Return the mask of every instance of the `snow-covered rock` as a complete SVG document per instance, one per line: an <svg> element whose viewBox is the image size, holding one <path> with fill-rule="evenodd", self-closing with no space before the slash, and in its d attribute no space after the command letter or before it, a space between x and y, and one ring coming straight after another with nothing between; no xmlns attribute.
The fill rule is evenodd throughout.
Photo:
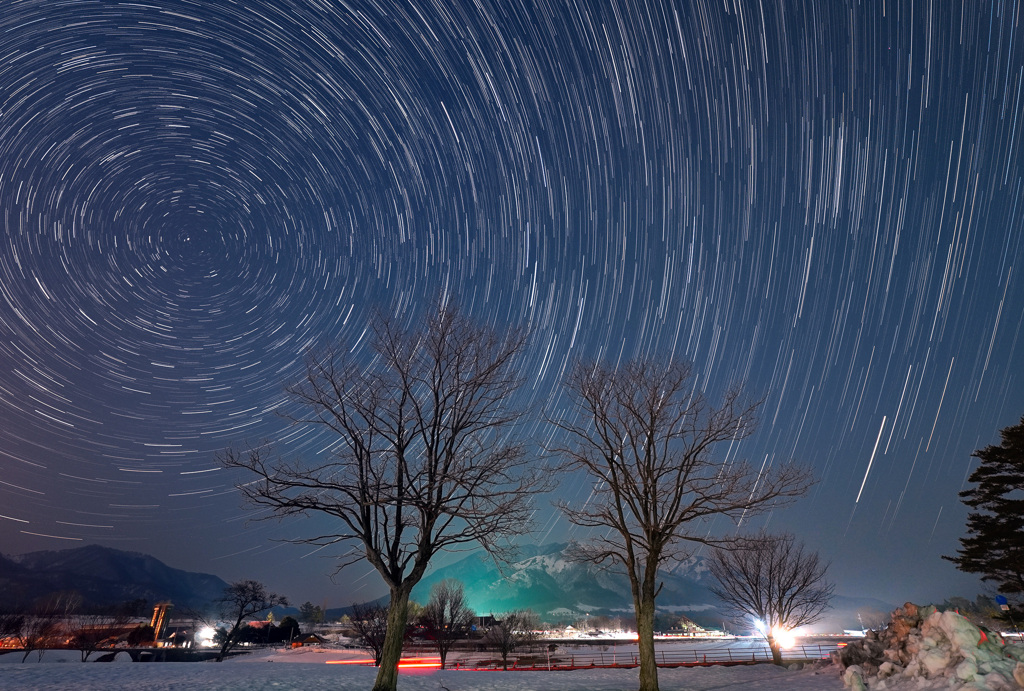
<svg viewBox="0 0 1024 691"><path fill-rule="evenodd" d="M888 627L879 632L869 631L865 638L847 646L835 655L843 671L844 684L851 689L888 688L887 680L948 680L948 688L969 691L1009 691L1024 688L1024 645L1007 643L998 633L984 631L954 611L939 612L933 607L919 607L909 602L892 613L892 621Z"/></svg>

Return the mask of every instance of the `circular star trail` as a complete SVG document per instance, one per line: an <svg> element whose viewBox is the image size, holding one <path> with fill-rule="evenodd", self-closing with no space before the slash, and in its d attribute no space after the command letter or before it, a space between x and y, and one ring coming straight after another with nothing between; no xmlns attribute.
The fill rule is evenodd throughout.
<svg viewBox="0 0 1024 691"><path fill-rule="evenodd" d="M970 455L1024 413L1020 332L1024 323L1023 68L1019 4L694 2L374 2L10 0L0 12L0 547L17 553L97 542L153 554L177 566L263 581L331 599L329 586L309 585L330 567L267 540L294 535L295 525L246 524L231 477L213 458L225 446L274 438L296 456L321 454L331 441L282 423L283 386L300 375L304 351L339 339L358 349L368 318L378 308L412 321L438 292L452 295L480 320L531 327L523 403L557 410L559 381L575 358L669 354L693 361L701 386L714 393L737 381L765 400L759 432L728 452L760 466L795 459L814 465L821 481L810 497L770 521L798 531L834 561L841 586L870 593L895 579L939 598L966 581L937 558L955 550L965 513L956 496L970 470ZM541 503L539 539L567 539L570 529ZM573 481L564 498L583 502L590 490ZM538 440L551 433L539 421L530 430Z"/></svg>

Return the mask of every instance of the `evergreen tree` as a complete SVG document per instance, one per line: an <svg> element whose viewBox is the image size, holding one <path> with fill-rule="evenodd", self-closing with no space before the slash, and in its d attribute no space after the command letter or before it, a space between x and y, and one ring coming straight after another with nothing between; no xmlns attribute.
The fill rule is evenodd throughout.
<svg viewBox="0 0 1024 691"><path fill-rule="evenodd" d="M996 582L998 591L1016 601L1014 608L1019 613L1021 598L1024 593L1024 416L1019 424L1001 430L1002 441L999 446L989 446L973 453L981 462L968 479L975 486L960 493L961 500L973 510L968 516L966 536L960 539L961 547L956 556L943 556L964 572L981 574L982 580Z"/></svg>
<svg viewBox="0 0 1024 691"><path fill-rule="evenodd" d="M275 637L278 641L288 642L301 636L301 629L298 621L293 616L285 616L278 625Z"/></svg>
<svg viewBox="0 0 1024 691"><path fill-rule="evenodd" d="M318 605L313 605L311 602L307 601L300 606L300 621L313 624L319 624L323 622L324 618L324 613L322 607Z"/></svg>

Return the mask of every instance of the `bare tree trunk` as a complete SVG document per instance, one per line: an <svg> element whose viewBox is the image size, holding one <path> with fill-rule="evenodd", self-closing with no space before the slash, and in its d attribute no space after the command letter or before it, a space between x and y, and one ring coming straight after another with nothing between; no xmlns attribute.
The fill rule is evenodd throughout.
<svg viewBox="0 0 1024 691"><path fill-rule="evenodd" d="M388 608L387 627L384 642L382 647L380 664L372 691L397 691L398 667L402 651L408 615L408 605L412 586L408 581L392 589Z"/></svg>
<svg viewBox="0 0 1024 691"><path fill-rule="evenodd" d="M454 579L446 579L434 584L431 590L430 598L420 617L420 622L425 628L429 636L433 638L440 657L441 669L446 669L448 655L457 640L469 627L473 614L466 604L464 587L462 583Z"/></svg>
<svg viewBox="0 0 1024 691"><path fill-rule="evenodd" d="M214 661L221 662L225 659L228 652L237 642L238 633L243 616L240 613L236 622L230 629L226 631L218 654Z"/></svg>
<svg viewBox="0 0 1024 691"><path fill-rule="evenodd" d="M769 631L766 637L772 656L773 664L782 666L783 662L780 644L771 631Z"/></svg>
<svg viewBox="0 0 1024 691"><path fill-rule="evenodd" d="M765 624L763 635L769 646L774 664L783 665L781 643L775 631L787 631L816 622L829 604L835 586L825 579L828 564L821 561L816 553L808 551L790 535L771 535L762 531L753 537L745 538L730 550L716 550L708 568L716 583L709 588L719 597L733 615L748 616Z"/></svg>
<svg viewBox="0 0 1024 691"><path fill-rule="evenodd" d="M639 675L640 691L658 691L659 688L653 637L654 617L654 602L653 598L648 601L641 601L638 611L637 623L640 670Z"/></svg>
<svg viewBox="0 0 1024 691"><path fill-rule="evenodd" d="M641 587L641 592L636 600L637 626L640 669L639 674L639 691L659 691L659 685L654 643L655 588L653 583L648 584L645 580Z"/></svg>
<svg viewBox="0 0 1024 691"><path fill-rule="evenodd" d="M595 482L591 497L581 506L558 502L570 522L593 533L575 549L579 558L600 565L622 565L629 573L637 619L641 691L658 691L653 635L658 569L665 563L690 557L696 544L735 546L737 537L710 535L705 522L717 516L738 520L783 506L805 492L813 480L807 470L789 463L763 473L754 466L712 453L718 447L726 448L753 433L759 402L746 403L739 388L727 390L719 406L712 405L695 383L691 364L654 358L622 362L579 361L566 380L566 393L577 409L564 418L550 421L568 437L564 445L550 449L565 459L564 470L585 470Z"/></svg>
<svg viewBox="0 0 1024 691"><path fill-rule="evenodd" d="M232 638L235 632L235 626L232 629L226 632L220 648L218 654L215 659L216 662L222 662L225 658L229 648L232 647Z"/></svg>
<svg viewBox="0 0 1024 691"><path fill-rule="evenodd" d="M258 480L237 485L251 505L270 510L264 517L330 516L336 533L293 540L300 543L334 547L348 540L362 545L343 555L337 569L367 559L391 589L387 626L375 691L395 690L411 591L435 555L477 542L499 561L512 555L508 539L529 532L533 495L548 485L551 477L518 440L518 422L527 413L511 400L525 379L518 369L527 338L521 330L498 331L467 318L442 294L419 327L408 328L382 315L373 321L366 349L342 346L307 356L305 378L287 389L302 412L292 419L296 424L315 425L338 436L339 444L327 460L289 461L275 456L266 443L243 452L227 449L221 457L224 466L255 472Z"/></svg>

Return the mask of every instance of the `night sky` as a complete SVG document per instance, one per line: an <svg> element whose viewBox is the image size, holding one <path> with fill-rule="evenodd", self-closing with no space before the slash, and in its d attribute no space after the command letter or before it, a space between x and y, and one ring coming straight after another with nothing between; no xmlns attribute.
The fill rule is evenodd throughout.
<svg viewBox="0 0 1024 691"><path fill-rule="evenodd" d="M821 483L799 504L768 517L769 528L793 530L830 560L839 592L902 601L977 595L980 584L938 557L955 551L967 515L957 496L973 466L970 455L1024 415L1024 42L1020 2L653 0L368 2L244 0L4 0L0 15L0 550L6 554L98 544L151 554L176 567L262 581L293 599L342 605L383 592L368 564L355 565L331 582L329 552L272 541L310 533L309 523L249 522L234 485L247 479L218 468L213 454L227 446L275 438L289 455L316 457L333 443L280 417L285 385L301 375L303 352L339 339L359 349L375 307L412 324L434 295L449 294L485 323L527 325L535 335L520 365L528 381L519 400L538 416L564 408L558 383L576 358L672 355L693 361L700 385L714 395L736 380L765 401L759 431L729 452L758 466L796 459L815 467ZM544 497L538 502L536 544L578 537ZM568 477L559 493L585 501L590 486ZM551 431L535 421L526 430L540 445Z"/></svg>

